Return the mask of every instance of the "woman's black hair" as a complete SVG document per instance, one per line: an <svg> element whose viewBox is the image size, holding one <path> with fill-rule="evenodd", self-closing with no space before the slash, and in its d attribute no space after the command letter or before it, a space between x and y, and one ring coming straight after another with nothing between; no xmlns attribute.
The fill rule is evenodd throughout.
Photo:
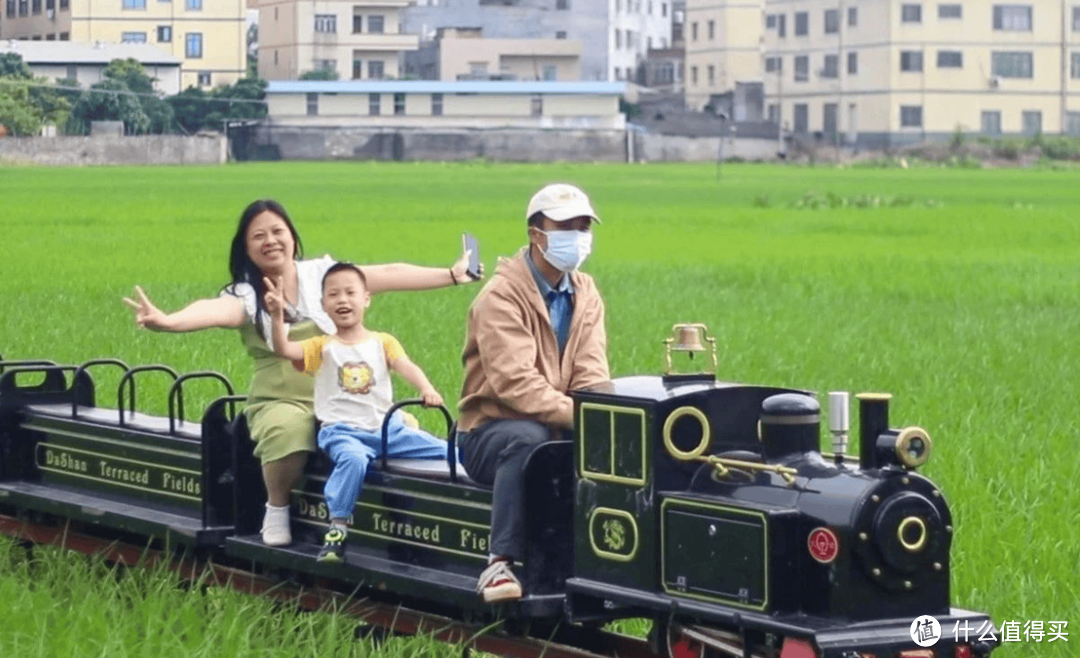
<svg viewBox="0 0 1080 658"><path fill-rule="evenodd" d="M254 321L261 337L264 329L260 311L266 311L264 300L265 291L262 272L257 268L248 255L246 242L248 229L254 218L267 211L277 214L286 224L294 240L294 252L292 256L294 260L302 258L303 252L301 240L286 211L278 202L268 199L253 201L242 212L238 226L230 247L229 268L232 282L224 289L230 293L236 295L236 284L247 283L255 290L256 310Z"/></svg>

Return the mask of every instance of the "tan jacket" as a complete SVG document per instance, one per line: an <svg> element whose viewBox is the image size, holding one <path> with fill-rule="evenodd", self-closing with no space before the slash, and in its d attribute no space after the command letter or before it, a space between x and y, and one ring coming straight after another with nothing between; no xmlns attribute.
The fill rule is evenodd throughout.
<svg viewBox="0 0 1080 658"><path fill-rule="evenodd" d="M526 247L512 258L501 261L494 275L475 299L469 310L466 341L463 353L464 377L459 408L459 428L466 432L494 419L529 419L560 428L572 428L573 402L566 392L610 380L606 351L605 312L603 302L591 277L581 272L570 274L574 291L574 306L569 336L560 362L557 340L545 305L525 259Z"/></svg>

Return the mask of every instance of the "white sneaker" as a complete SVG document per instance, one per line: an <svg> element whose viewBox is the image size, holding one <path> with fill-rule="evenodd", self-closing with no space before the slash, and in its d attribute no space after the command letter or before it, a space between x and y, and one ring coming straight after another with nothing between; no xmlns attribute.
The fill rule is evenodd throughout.
<svg viewBox="0 0 1080 658"><path fill-rule="evenodd" d="M263 543L268 546L285 546L291 544L292 540L289 522L289 506L275 507L267 503L261 533Z"/></svg>

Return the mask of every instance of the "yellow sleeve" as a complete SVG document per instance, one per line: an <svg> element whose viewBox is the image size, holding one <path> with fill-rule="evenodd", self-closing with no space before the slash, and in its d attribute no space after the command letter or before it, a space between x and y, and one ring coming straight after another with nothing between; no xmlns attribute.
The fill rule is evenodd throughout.
<svg viewBox="0 0 1080 658"><path fill-rule="evenodd" d="M388 365L391 364L399 358L405 355L404 349L398 340L388 333L380 333L379 336L382 342Z"/></svg>
<svg viewBox="0 0 1080 658"><path fill-rule="evenodd" d="M322 364L322 351L330 336L323 335L304 340L301 344L304 356L304 372L309 375L313 376Z"/></svg>

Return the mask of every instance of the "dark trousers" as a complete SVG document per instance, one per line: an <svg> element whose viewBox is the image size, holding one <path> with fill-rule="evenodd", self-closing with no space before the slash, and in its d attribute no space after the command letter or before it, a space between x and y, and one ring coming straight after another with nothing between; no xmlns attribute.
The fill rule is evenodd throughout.
<svg viewBox="0 0 1080 658"><path fill-rule="evenodd" d="M552 435L548 427L536 421L520 420L494 420L476 428L471 432L460 434L458 440L465 466L470 477L478 483L493 486L490 553L496 556L508 557L518 561L523 560L525 543L525 499L524 462L534 447L549 440Z"/></svg>

